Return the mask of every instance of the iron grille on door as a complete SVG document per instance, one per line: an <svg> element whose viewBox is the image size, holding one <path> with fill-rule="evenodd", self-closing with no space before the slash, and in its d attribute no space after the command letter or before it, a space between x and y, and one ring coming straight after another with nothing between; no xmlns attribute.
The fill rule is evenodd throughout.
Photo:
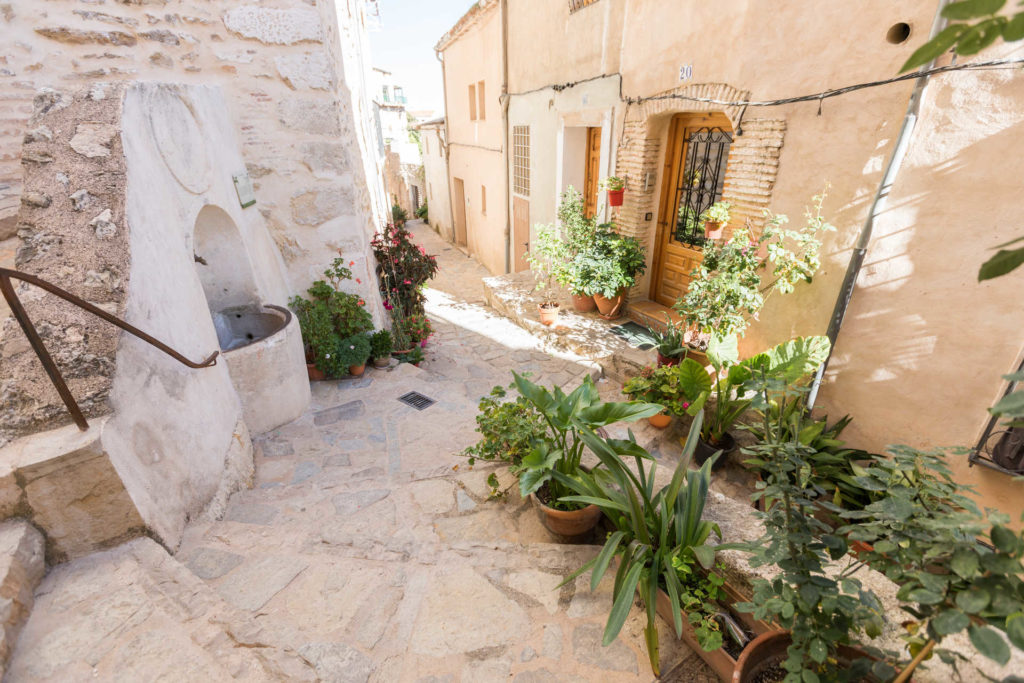
<svg viewBox="0 0 1024 683"><path fill-rule="evenodd" d="M701 214L722 198L727 160L732 138L729 133L717 127L704 127L686 130L686 142L681 149L680 165L684 170L679 176L676 189L676 228L673 236L678 243L701 247L706 241Z"/></svg>

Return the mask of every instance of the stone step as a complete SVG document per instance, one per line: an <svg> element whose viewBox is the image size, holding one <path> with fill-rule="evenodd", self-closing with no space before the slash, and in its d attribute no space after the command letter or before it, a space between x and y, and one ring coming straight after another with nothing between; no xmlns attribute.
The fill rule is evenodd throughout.
<svg viewBox="0 0 1024 683"><path fill-rule="evenodd" d="M494 309L545 342L549 347L577 354L598 364L606 377L622 382L638 373L644 365L653 364L656 358L654 350L642 350L632 347L623 339L611 333L611 328L629 321L625 318L609 321L601 318L595 313L582 314L574 311L568 293L560 292L557 297L561 307L558 322L550 328L539 322L537 310L538 297L533 291L532 275L527 272L483 279L486 301Z"/></svg>
<svg viewBox="0 0 1024 683"><path fill-rule="evenodd" d="M36 588L45 573L44 542L42 534L29 523L21 519L13 519L0 523L0 615L4 616L0 628L0 679L3 674L20 632L31 612Z"/></svg>
<svg viewBox="0 0 1024 683"><path fill-rule="evenodd" d="M8 680L58 681L77 680L182 680L227 681L315 680L312 666L296 652L274 645L252 617L227 604L221 597L150 538L139 538L113 549L83 557L53 569L37 589L35 605L17 643L8 671Z"/></svg>

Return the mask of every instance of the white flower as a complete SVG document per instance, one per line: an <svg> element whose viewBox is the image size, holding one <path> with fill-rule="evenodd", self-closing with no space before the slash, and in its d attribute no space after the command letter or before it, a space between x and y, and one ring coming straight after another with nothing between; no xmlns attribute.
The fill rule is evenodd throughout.
<svg viewBox="0 0 1024 683"><path fill-rule="evenodd" d="M331 357L330 354L325 354L325 358L328 359L332 358Z"/></svg>

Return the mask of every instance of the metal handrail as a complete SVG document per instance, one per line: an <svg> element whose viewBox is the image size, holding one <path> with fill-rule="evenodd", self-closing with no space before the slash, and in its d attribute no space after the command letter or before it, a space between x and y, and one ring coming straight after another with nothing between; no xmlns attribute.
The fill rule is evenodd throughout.
<svg viewBox="0 0 1024 683"><path fill-rule="evenodd" d="M87 311L145 341L186 366L196 369L215 366L218 350L200 363L193 362L167 345L128 323L71 293L35 276L12 269L0 268L0 291L6 301L76 424L82 432L88 430L89 425L62 376L58 367L46 349L40 336L28 316L16 294L11 282L12 278L21 280L44 290Z"/></svg>

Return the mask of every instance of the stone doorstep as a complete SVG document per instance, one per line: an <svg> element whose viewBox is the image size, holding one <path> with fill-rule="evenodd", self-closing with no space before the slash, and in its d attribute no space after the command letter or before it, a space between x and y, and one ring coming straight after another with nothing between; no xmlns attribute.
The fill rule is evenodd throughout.
<svg viewBox="0 0 1024 683"><path fill-rule="evenodd" d="M44 538L34 526L22 519L12 519L0 523L0 613L3 617L0 627L0 679L4 675L19 634L32 609L35 590L46 571L44 556Z"/></svg>
<svg viewBox="0 0 1024 683"><path fill-rule="evenodd" d="M604 375L621 382L638 373L643 366L655 363L656 358L654 350L640 351L609 332L611 328L628 321L624 318L608 322L595 313L583 314L574 311L568 292L559 291L557 298L561 306L559 321L553 328L540 324L536 310L538 298L533 291L532 276L529 271L483 279L485 299L491 307L552 347L574 353L598 364Z"/></svg>
<svg viewBox="0 0 1024 683"><path fill-rule="evenodd" d="M23 437L0 449L0 519L25 516L46 535L46 558L51 565L105 547L139 534L145 525L102 445L101 434L109 417L92 419L88 432L71 425Z"/></svg>

